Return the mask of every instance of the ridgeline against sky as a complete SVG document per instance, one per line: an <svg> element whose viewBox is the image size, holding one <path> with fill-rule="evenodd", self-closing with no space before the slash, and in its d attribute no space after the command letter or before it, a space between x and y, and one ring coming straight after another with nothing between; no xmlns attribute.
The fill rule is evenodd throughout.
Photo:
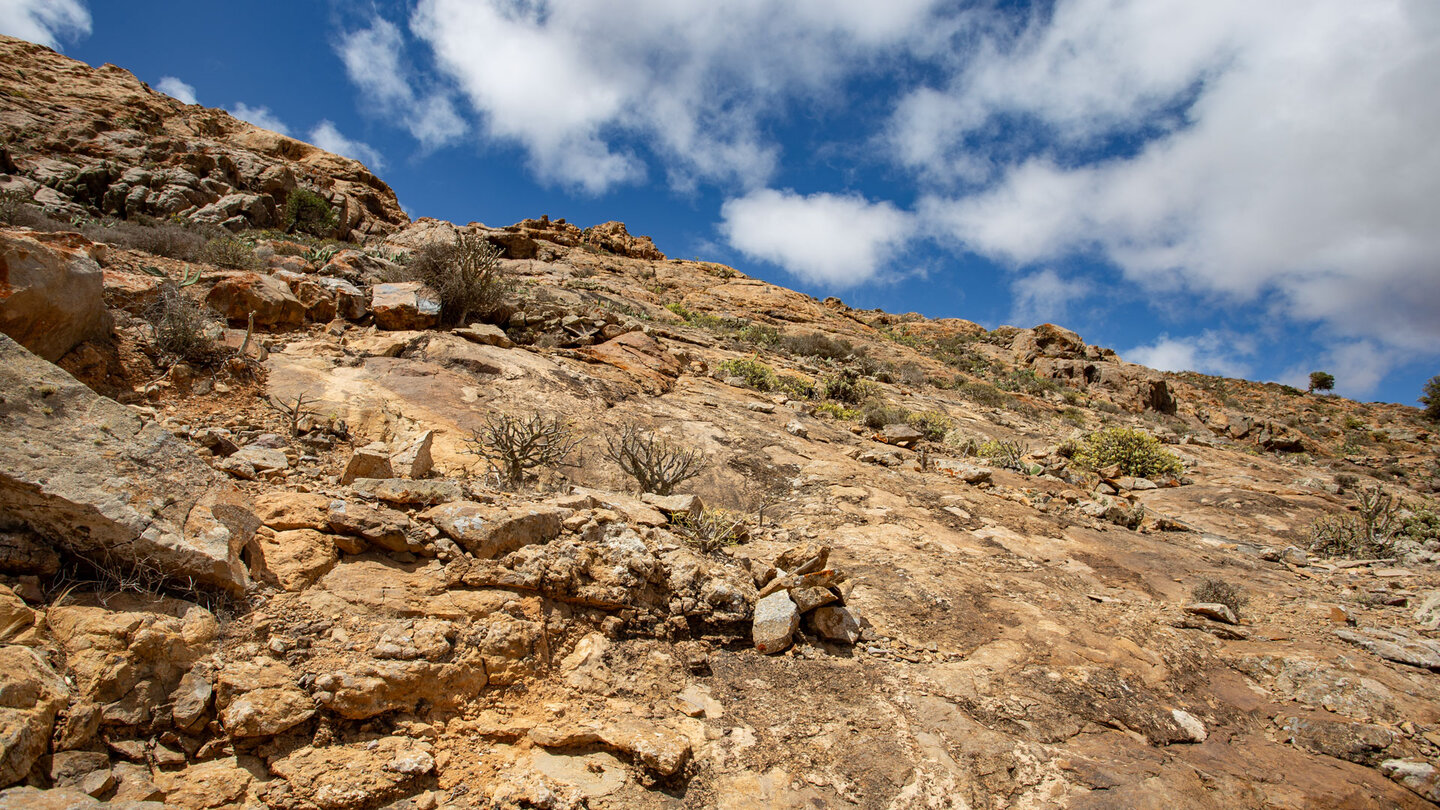
<svg viewBox="0 0 1440 810"><path fill-rule="evenodd" d="M422 0L365 4L256 2L237 9L209 4L13 0L0 6L0 32L41 42L92 64L115 62L179 100L224 107L246 120L361 160L388 180L412 215L506 223L543 213L588 224L619 218L670 254L717 260L816 295L838 294L854 305L1027 326L1054 320L1151 367L1304 383L1311 370L1328 370L1342 394L1412 403L1440 358L1440 100L1440 7L1428 0L1281 3L1091 0L963 5L935 0L682 3Z"/></svg>

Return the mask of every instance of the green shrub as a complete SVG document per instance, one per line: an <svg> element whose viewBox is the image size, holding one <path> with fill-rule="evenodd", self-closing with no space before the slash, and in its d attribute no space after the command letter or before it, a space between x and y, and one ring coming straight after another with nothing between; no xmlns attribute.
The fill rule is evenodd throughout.
<svg viewBox="0 0 1440 810"><path fill-rule="evenodd" d="M1179 458L1163 449L1158 440L1143 431L1119 427L1110 427L1088 434L1075 449L1072 460L1081 468L1096 470L1118 465L1121 475L1140 477L1176 476L1183 472L1184 467Z"/></svg>
<svg viewBox="0 0 1440 810"><path fill-rule="evenodd" d="M767 347L779 345L781 338L779 331L775 328L767 325L751 323L741 328L736 335L738 339L758 346Z"/></svg>
<svg viewBox="0 0 1440 810"><path fill-rule="evenodd" d="M989 440L980 444L976 450L976 455L999 467L1013 470L1024 473L1030 473L1029 466L1023 461L1023 457L1028 454L1028 448L1018 441L996 440Z"/></svg>
<svg viewBox="0 0 1440 810"><path fill-rule="evenodd" d="M1033 369L1017 369L1002 377L997 382L997 386L1002 390L1026 393L1033 396L1037 396L1047 392L1060 390L1060 386L1054 381L1040 378Z"/></svg>
<svg viewBox="0 0 1440 810"><path fill-rule="evenodd" d="M665 304L665 308L674 314L686 321L693 319L694 315L689 309L679 302L672 302Z"/></svg>
<svg viewBox="0 0 1440 810"><path fill-rule="evenodd" d="M254 270L259 268L259 259L255 254L253 246L233 237L217 237L207 241L198 251L195 261L226 268L244 270Z"/></svg>
<svg viewBox="0 0 1440 810"><path fill-rule="evenodd" d="M768 392L776 389L778 382L775 373L769 366L753 358L735 358L722 362L718 368L721 374L727 377L741 377L747 385L759 391Z"/></svg>
<svg viewBox="0 0 1440 810"><path fill-rule="evenodd" d="M923 433L928 440L941 441L954 426L953 420L947 415L937 410L928 410L909 414L906 420L910 425Z"/></svg>
<svg viewBox="0 0 1440 810"><path fill-rule="evenodd" d="M1202 579L1192 588L1191 595L1193 601L1203 603L1222 604L1230 608L1234 615L1238 618L1241 614L1241 609L1249 602L1249 597L1238 587L1224 580L1208 577Z"/></svg>
<svg viewBox="0 0 1440 810"><path fill-rule="evenodd" d="M328 200L319 194L304 188L297 188L288 195L282 215L282 222L287 233L297 231L319 237L328 236L334 231L338 223L337 216Z"/></svg>
<svg viewBox="0 0 1440 810"><path fill-rule="evenodd" d="M806 400L812 400L816 398L816 388L813 382L800 376L785 374L778 374L776 378L775 388L793 399Z"/></svg>
<svg viewBox="0 0 1440 810"><path fill-rule="evenodd" d="M1398 505L1392 495L1376 485L1352 494L1356 502L1353 513L1322 517L1312 524L1310 548L1318 554L1334 557L1362 557L1383 556L1387 554L1396 536L1405 524L1400 518Z"/></svg>
<svg viewBox="0 0 1440 810"><path fill-rule="evenodd" d="M816 385L816 392L819 399L853 405L863 403L877 396L880 390L875 383L861 378L854 373L847 370L823 376Z"/></svg>
<svg viewBox="0 0 1440 810"><path fill-rule="evenodd" d="M891 424L905 424L911 415L910 411L902 407L871 401L862 410L862 421L866 426L877 430Z"/></svg>
<svg viewBox="0 0 1440 810"><path fill-rule="evenodd" d="M964 456L974 456L978 455L980 444L976 439L957 428L949 430L943 437L942 442L945 446Z"/></svg>
<svg viewBox="0 0 1440 810"><path fill-rule="evenodd" d="M698 517L686 515L675 521L676 529L703 553L716 553L723 547L740 544L749 535L744 515L737 512L721 508L705 508Z"/></svg>
<svg viewBox="0 0 1440 810"><path fill-rule="evenodd" d="M1433 421L1440 421L1440 375L1436 375L1425 383L1418 401L1425 406L1423 412L1424 416Z"/></svg>
<svg viewBox="0 0 1440 810"><path fill-rule="evenodd" d="M441 319L443 323L464 325L472 316L489 317L498 309L510 291L508 280L499 263L501 249L481 236L457 231L455 241L451 243L433 243L416 252L410 262L399 271L401 276L424 283L436 291L441 303Z"/></svg>
<svg viewBox="0 0 1440 810"><path fill-rule="evenodd" d="M858 419L861 415L861 411L857 409L848 408L837 402L823 402L816 406L816 411L817 415L827 415L838 420L848 421Z"/></svg>
<svg viewBox="0 0 1440 810"><path fill-rule="evenodd" d="M989 407L996 408L1012 409L1017 403L1016 399L993 386L983 382L973 381L960 381L956 387L956 391L962 396L978 404Z"/></svg>
<svg viewBox="0 0 1440 810"><path fill-rule="evenodd" d="M1322 371L1315 371L1310 373L1309 378L1309 392L1334 390L1335 385L1335 378L1332 374Z"/></svg>
<svg viewBox="0 0 1440 810"><path fill-rule="evenodd" d="M138 221L122 222L108 224L92 223L81 226L81 232L90 240L110 243L164 257L184 261L199 261L208 241L207 234L196 228L170 222L158 222L142 223ZM224 238L223 233L212 233L220 229L212 229L210 236Z"/></svg>
<svg viewBox="0 0 1440 810"><path fill-rule="evenodd" d="M1074 407L1068 407L1060 412L1060 419L1077 427L1084 427L1086 423L1085 415L1083 411Z"/></svg>

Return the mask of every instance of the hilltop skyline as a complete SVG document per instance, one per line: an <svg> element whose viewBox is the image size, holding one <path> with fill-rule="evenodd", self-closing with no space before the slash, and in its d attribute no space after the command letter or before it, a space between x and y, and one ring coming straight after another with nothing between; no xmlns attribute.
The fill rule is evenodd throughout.
<svg viewBox="0 0 1440 810"><path fill-rule="evenodd" d="M768 281L861 307L1026 326L1052 320L1147 366L1303 384L1313 369L1334 372L1340 394L1412 404L1440 360L1439 149L1429 136L1440 110L1428 90L1440 76L1440 14L1418 2L1312 3L1299 10L1257 9L1239 4L1075 2L959 6L915 0L876 11L866 4L750 3L694 9L633 3L374 3L359 15L338 4L254 5L247 16L143 2L118 7L64 1L11 3L0 12L0 28L93 64L111 61L182 101L205 104L363 161L393 186L410 215L503 224L546 213L585 225L618 218L672 256L723 262Z"/></svg>

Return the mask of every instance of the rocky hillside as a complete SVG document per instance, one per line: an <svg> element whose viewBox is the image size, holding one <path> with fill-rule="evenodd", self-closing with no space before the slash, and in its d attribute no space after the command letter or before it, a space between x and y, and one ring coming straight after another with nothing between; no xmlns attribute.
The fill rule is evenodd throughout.
<svg viewBox="0 0 1440 810"><path fill-rule="evenodd" d="M0 119L7 141L0 243L0 807L133 806L323 808L1203 808L1428 807L1440 800L1440 471L1436 428L1411 407L1357 403L1268 384L1148 370L1053 324L1024 329L854 309L761 282L720 264L671 260L617 222L585 228L547 217L500 228L404 218L388 189L358 164L153 93L120 68L90 69L28 43L2 41ZM294 187L320 193L336 216L334 229L306 232L279 219Z"/></svg>

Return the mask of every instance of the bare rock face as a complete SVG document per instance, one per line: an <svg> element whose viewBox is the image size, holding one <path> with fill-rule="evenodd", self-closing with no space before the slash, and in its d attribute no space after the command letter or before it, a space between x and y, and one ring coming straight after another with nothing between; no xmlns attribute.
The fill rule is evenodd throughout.
<svg viewBox="0 0 1440 810"><path fill-rule="evenodd" d="M0 335L0 457L7 460L0 472L0 511L74 553L123 568L144 565L175 581L191 577L203 585L241 591L249 580L238 555L259 524L245 499L172 434L114 401L99 396L67 374Z"/></svg>
<svg viewBox="0 0 1440 810"><path fill-rule="evenodd" d="M503 508L462 501L442 505L429 510L424 516L478 559L497 559L524 546L551 541L560 534L563 519L570 514L568 510L557 507L538 505L525 508Z"/></svg>
<svg viewBox="0 0 1440 810"><path fill-rule="evenodd" d="M0 234L0 331L45 360L55 361L81 342L104 335L112 325L102 297L103 276L99 266L86 254L54 244L45 244L35 238L11 234Z"/></svg>
<svg viewBox="0 0 1440 810"><path fill-rule="evenodd" d="M647 236L631 236L622 222L610 221L591 227L584 232L583 240L587 243L616 254L632 258L659 261L665 260L665 255L656 248L651 238Z"/></svg>
<svg viewBox="0 0 1440 810"><path fill-rule="evenodd" d="M336 215L337 226L324 236L345 239L387 234L409 223L392 190L360 163L239 120L220 110L183 104L150 88L127 71L109 64L96 69L24 40L0 37L0 61L16 69L7 79L8 92L0 116L0 125L13 134L5 154L5 173L19 176L32 201L57 216L87 215L177 217L233 229L274 226L289 196L302 185L327 199Z"/></svg>

